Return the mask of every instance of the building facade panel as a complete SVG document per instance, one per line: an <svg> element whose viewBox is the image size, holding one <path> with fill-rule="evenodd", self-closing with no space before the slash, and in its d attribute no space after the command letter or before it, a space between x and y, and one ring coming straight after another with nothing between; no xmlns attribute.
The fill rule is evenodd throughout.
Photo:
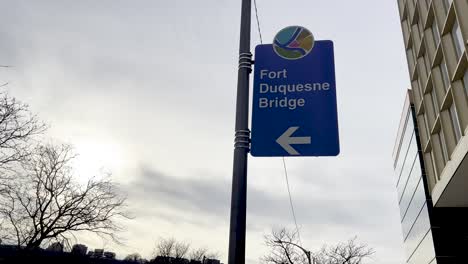
<svg viewBox="0 0 468 264"><path fill-rule="evenodd" d="M428 231L421 242L418 246L417 248L408 260L407 263L412 264L419 264L423 263L428 264L433 261L436 257L436 255L434 249L432 233L431 231Z"/></svg>
<svg viewBox="0 0 468 264"><path fill-rule="evenodd" d="M396 178L397 200L399 204L404 245L407 257L406 262L414 264L439 264L468 263L468 193L468 56L467 52L468 38L468 0L397 0L410 80L411 89L408 94L401 120L393 155Z"/></svg>
<svg viewBox="0 0 468 264"><path fill-rule="evenodd" d="M421 142L425 165L428 169L428 186L433 202L436 207L468 205L468 194L464 197L454 200L443 194L451 192L458 186L450 186L450 182L468 182L468 171L461 171L462 163L468 162L468 57L466 49L468 41L468 0L398 0L402 31L411 82L411 91L418 124L423 131L421 138ZM453 181L454 177L462 178Z"/></svg>
<svg viewBox="0 0 468 264"><path fill-rule="evenodd" d="M399 202L400 206L400 210L401 216L403 219L408 210L410 203L415 195L415 192L411 192L411 190L415 190L416 191L421 180L422 175L421 174L421 170L418 168L421 168L418 157L417 159L416 157L415 160L413 164L413 169L407 182L406 185L405 189L408 189L409 191L404 192L404 194Z"/></svg>
<svg viewBox="0 0 468 264"><path fill-rule="evenodd" d="M406 263L423 264L449 264L468 263L468 256L465 251L468 247L468 207L433 207L430 184L435 181L430 179L431 169L436 170L436 164L432 162L434 153L442 155L442 151L424 151L419 135L424 132L419 129L415 107L411 97L413 93L409 90L400 123L393 153L397 193L396 197L399 204L402 230L402 239L406 254ZM425 164L431 164L435 167L426 167ZM461 186L467 189L468 183ZM438 141L445 141L442 137ZM439 147L445 146L441 142Z"/></svg>
<svg viewBox="0 0 468 264"><path fill-rule="evenodd" d="M432 240L431 225L429 215L428 201L426 195L427 191L423 177L422 151L418 142L417 126L415 122L414 113L414 108L411 103L409 95L408 95L400 124L399 135L397 139L394 154L394 167L397 178L397 198L399 202L403 239L406 255L407 263L423 263L428 264L435 257L434 248Z"/></svg>

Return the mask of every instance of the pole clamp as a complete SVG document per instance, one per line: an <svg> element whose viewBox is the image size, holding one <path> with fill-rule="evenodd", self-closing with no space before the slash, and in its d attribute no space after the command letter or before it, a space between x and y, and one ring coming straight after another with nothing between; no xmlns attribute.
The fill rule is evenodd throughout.
<svg viewBox="0 0 468 264"><path fill-rule="evenodd" d="M250 136L250 130L246 129L248 130L237 130L235 133L234 148L244 148L248 150L246 151L250 151L250 141L251 143Z"/></svg>
<svg viewBox="0 0 468 264"><path fill-rule="evenodd" d="M240 53L239 56L239 64L238 68L239 70L243 68L249 69L248 70L249 74L252 70L252 65L253 63L252 58L252 54L249 52L246 53Z"/></svg>

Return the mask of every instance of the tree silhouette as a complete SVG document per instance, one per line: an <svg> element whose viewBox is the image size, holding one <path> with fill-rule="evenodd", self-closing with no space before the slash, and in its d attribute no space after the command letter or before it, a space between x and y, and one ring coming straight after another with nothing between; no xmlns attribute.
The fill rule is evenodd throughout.
<svg viewBox="0 0 468 264"><path fill-rule="evenodd" d="M216 252L210 252L206 247L202 247L200 248L194 249L190 252L189 256L190 260L201 261L199 262L203 261L204 257L206 259L218 259L220 254Z"/></svg>
<svg viewBox="0 0 468 264"><path fill-rule="evenodd" d="M21 102L10 96L5 92L0 92L0 179L4 179L7 175L5 170L11 170L13 165L27 157L30 153L30 146L35 135L42 134L47 128L43 123L39 121L36 115L33 115L29 109L29 106Z"/></svg>
<svg viewBox="0 0 468 264"><path fill-rule="evenodd" d="M128 255L124 258L124 262L130 263L134 263L139 264L146 262L141 256L141 255L137 253L133 253Z"/></svg>
<svg viewBox="0 0 468 264"><path fill-rule="evenodd" d="M361 264L363 260L372 256L376 252L365 244L357 243L357 237L333 246L323 246L322 249L316 252L312 252L300 245L297 232L283 228L277 230L272 230L271 234L265 236L265 244L270 248L270 252L262 258L262 262L270 264Z"/></svg>
<svg viewBox="0 0 468 264"><path fill-rule="evenodd" d="M35 148L27 160L22 162L22 167L14 172L15 180L10 183L8 190L0 194L0 218L4 220L0 234L4 239L27 249L34 249L39 247L44 241L60 239L65 240L75 231L87 231L119 241L115 233L122 229L116 223L117 218L128 217L124 211L126 199L118 191L115 184L108 178L97 179L93 178L88 180L86 184L79 184L73 176L71 165L74 155L69 145L42 145Z"/></svg>
<svg viewBox="0 0 468 264"><path fill-rule="evenodd" d="M188 253L190 248L190 244L187 242L180 242L173 238L162 238L156 245L155 251L155 255L168 258L169 257L176 259L181 259L186 257Z"/></svg>

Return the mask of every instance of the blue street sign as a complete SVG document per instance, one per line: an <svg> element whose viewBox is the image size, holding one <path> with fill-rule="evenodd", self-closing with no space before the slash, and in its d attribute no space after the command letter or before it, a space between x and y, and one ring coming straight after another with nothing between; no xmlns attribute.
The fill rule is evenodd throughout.
<svg viewBox="0 0 468 264"><path fill-rule="evenodd" d="M293 45L289 42L282 46L277 37L274 44L258 45L255 50L255 61L253 95L251 152L252 156L336 156L340 153L338 128L333 42L326 40L312 42L312 47L306 52ZM295 33L291 30L291 35Z"/></svg>

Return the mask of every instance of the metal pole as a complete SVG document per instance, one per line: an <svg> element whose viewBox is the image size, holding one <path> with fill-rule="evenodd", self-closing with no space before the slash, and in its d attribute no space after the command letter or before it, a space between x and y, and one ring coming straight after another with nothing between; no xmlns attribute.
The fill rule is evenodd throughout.
<svg viewBox="0 0 468 264"><path fill-rule="evenodd" d="M250 51L251 4L251 0L242 0L241 18L238 75L236 109L235 134L232 189L229 242L228 264L245 264L246 213L247 187L247 157L250 146L250 132L248 127L249 103L249 74L251 73L252 55Z"/></svg>

